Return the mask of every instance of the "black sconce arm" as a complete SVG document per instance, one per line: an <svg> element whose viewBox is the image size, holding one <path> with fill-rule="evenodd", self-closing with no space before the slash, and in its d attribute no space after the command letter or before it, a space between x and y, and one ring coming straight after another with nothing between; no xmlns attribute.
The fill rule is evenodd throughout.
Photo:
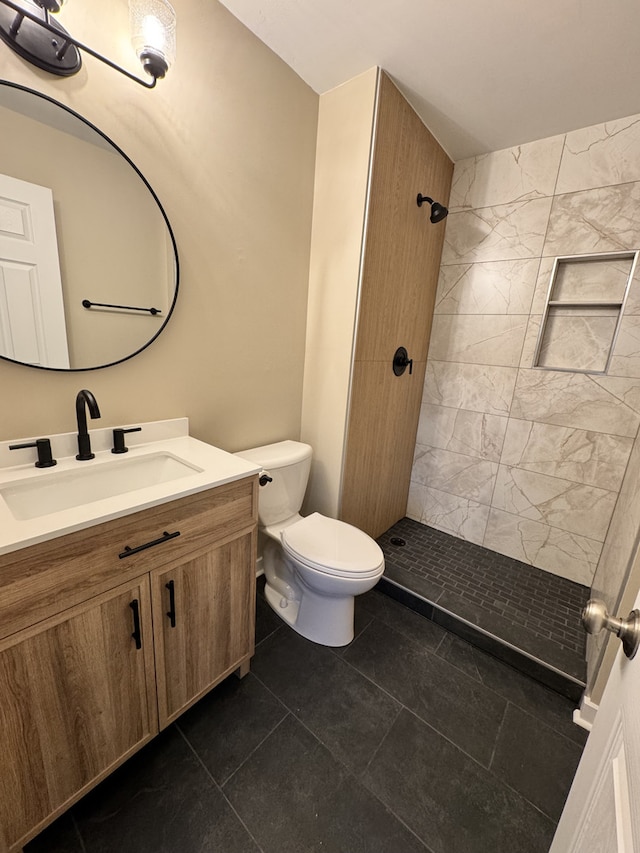
<svg viewBox="0 0 640 853"><path fill-rule="evenodd" d="M0 4L16 12L16 17L9 28L0 27L0 38L18 53L46 70L56 73L68 74L73 72L56 72L52 66L51 60L46 64L38 63L36 58L28 56L29 50L19 48L17 40L23 21L27 19L41 29L47 31L56 37L60 44L53 40L53 45L59 49L51 55L56 59L62 60L71 45L109 66L145 88L150 89L156 87L157 75L152 75L149 81L141 78L96 51L84 43L72 36L60 25L51 23L48 18L48 12L44 10L44 18L39 17L11 0L0 0Z"/></svg>

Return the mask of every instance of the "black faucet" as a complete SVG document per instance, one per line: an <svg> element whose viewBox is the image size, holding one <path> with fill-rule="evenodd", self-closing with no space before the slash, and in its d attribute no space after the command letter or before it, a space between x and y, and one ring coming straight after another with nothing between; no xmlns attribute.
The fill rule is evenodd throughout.
<svg viewBox="0 0 640 853"><path fill-rule="evenodd" d="M88 460L92 459L96 456L91 450L90 437L87 428L86 410L85 406L87 406L92 419L101 417L99 407L94 396L90 391L83 389L78 392L76 399L76 411L78 430L77 440L79 453L75 456L77 460Z"/></svg>

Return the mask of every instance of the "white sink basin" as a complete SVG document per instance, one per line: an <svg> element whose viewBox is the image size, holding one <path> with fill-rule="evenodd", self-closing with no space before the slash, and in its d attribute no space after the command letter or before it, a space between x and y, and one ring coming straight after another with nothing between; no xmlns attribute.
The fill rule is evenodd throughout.
<svg viewBox="0 0 640 853"><path fill-rule="evenodd" d="M19 521L33 519L145 488L170 482L198 473L202 473L203 469L167 452L161 452L133 458L124 457L101 464L80 463L87 466L72 471L44 472L38 477L14 481L0 487L0 494L15 519Z"/></svg>

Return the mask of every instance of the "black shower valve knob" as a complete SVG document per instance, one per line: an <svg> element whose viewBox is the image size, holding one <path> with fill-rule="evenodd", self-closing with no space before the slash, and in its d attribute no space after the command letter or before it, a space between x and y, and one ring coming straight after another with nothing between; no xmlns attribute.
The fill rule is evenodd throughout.
<svg viewBox="0 0 640 853"><path fill-rule="evenodd" d="M413 359L409 359L407 351L405 347L398 347L394 355L392 365L394 374L397 376L401 376L405 371L408 366L409 368L409 373L412 374L413 363Z"/></svg>

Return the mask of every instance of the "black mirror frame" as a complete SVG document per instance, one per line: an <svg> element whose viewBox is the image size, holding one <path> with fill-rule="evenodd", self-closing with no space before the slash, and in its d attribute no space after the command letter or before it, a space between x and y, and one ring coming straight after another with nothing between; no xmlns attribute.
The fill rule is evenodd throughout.
<svg viewBox="0 0 640 853"><path fill-rule="evenodd" d="M173 231L165 211L154 190L140 170L126 153L108 136L91 122L71 108L49 96L30 88L4 79L0 79L0 86L6 86L38 97L60 108L84 123L100 136L128 163L144 184L157 205L167 227L173 249L175 261L175 287L173 299L164 322L151 338L142 346L133 352L121 358L105 364L86 367L57 368L31 364L14 359L0 354L0 359L12 363L35 369L67 373L73 373L104 369L119 364L132 358L143 351L152 344L166 327L173 313L178 296L180 273L177 245Z"/></svg>

